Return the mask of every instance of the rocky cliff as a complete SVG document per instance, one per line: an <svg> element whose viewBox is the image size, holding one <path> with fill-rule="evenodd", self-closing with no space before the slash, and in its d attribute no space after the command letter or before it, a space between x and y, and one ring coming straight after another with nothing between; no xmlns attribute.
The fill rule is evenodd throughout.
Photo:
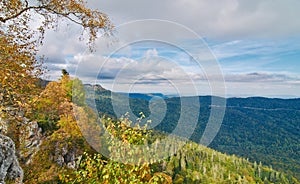
<svg viewBox="0 0 300 184"><path fill-rule="evenodd" d="M3 184L5 183L5 179L9 179L17 181L17 183L22 183L23 177L23 171L21 167L20 168L19 163L17 159L15 149L15 145L13 141L8 137L1 134L0 135L0 183Z"/></svg>

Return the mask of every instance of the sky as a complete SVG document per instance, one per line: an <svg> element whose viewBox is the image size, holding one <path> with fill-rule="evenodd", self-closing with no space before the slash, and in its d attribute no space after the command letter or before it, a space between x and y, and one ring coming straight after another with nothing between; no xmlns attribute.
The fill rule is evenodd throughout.
<svg viewBox="0 0 300 184"><path fill-rule="evenodd" d="M102 37L95 42L96 52L90 53L87 49L85 43L79 40L81 28L71 24L66 25L67 21L61 22L57 31L47 31L44 44L39 53L45 56L49 79L58 79L62 69L67 69L73 77L78 77L86 83L98 83L111 90L121 92L135 92L150 93L157 92L172 95L213 95L229 97L241 97L258 96L288 98L300 97L300 1L296 0L225 0L221 1L217 0L168 0L160 1L156 0L148 1L139 0L123 1L88 0L88 7L107 13L116 28L112 37Z"/></svg>

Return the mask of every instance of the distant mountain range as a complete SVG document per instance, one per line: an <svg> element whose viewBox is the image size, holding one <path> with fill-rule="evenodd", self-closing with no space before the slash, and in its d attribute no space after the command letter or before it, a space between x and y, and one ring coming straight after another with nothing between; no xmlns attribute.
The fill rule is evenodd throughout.
<svg viewBox="0 0 300 184"><path fill-rule="evenodd" d="M162 98L164 99L169 98L169 97L161 93L145 93L147 94L141 93L120 93L122 92L118 93L119 94L124 95L130 98L134 98L138 99L149 100L147 101L152 100L154 100L158 98Z"/></svg>
<svg viewBox="0 0 300 184"><path fill-rule="evenodd" d="M267 165L271 165L276 169L293 175L300 179L300 98L290 99L267 98L259 97L250 97L248 98L230 98L226 99L226 109L224 118L219 132L209 147L225 153L238 155ZM113 107L113 102L117 101L120 106L127 101L133 114L138 116L139 112L143 112L146 117L151 117L150 110L150 100L156 97L163 99L167 109L157 106L157 113L166 109L166 113L160 122L155 122L155 116L154 119L155 129L163 132L170 133L175 129L180 118L181 112L181 100L191 97L169 97L159 93L143 94L135 93L131 94L121 93L114 93L99 86L94 86L86 85L88 103L95 102L98 110L100 114L105 114L114 117L116 117L127 112L115 112L117 107ZM193 99L198 99L200 103L198 122L194 130L189 139L198 143L206 127L210 113L212 96L200 96ZM195 106L185 106L186 111L195 111ZM190 118L185 118L186 129L189 130ZM91 93L96 95L92 97ZM112 95L115 99L112 100Z"/></svg>

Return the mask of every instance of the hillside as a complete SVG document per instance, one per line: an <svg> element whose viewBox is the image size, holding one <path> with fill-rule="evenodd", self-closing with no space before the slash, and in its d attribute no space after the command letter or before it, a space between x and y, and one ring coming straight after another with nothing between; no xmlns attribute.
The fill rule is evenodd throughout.
<svg viewBox="0 0 300 184"><path fill-rule="evenodd" d="M58 82L49 82L35 101L30 117L29 124L19 136L21 138L15 148L20 155L20 164L24 172L23 183L64 183L68 184L75 183L118 183L122 184L151 183L165 184L174 183L265 183L300 183L293 175L278 171L259 162L253 162L237 156L224 154L191 141L175 135L169 135L160 131L148 128L153 122L142 123L147 118L144 114L138 113L139 118L131 121L127 113L119 119L104 116L99 119L95 113L85 101L85 96L89 98L88 102L92 103L90 90L85 91L83 85L80 80L71 78L68 74L64 74ZM109 92L100 86L85 86L86 88L95 89L103 99L109 100ZM6 183L13 183L10 179L6 178ZM101 103L103 109L109 105Z"/></svg>
<svg viewBox="0 0 300 184"><path fill-rule="evenodd" d="M250 98L231 98L227 99L227 106L223 122L219 132L214 140L209 146L210 147L224 153L237 155L245 158L249 158L252 162L257 161L289 174L300 178L300 163L299 159L300 149L299 145L300 135L300 99L273 99L258 97ZM155 129L165 132L172 132L176 126L180 115L180 98L172 97L174 98L165 98L167 108L167 112L165 117L162 121ZM199 97L200 107L198 123L193 134L190 138L191 141L199 142L208 120L210 112L211 97L207 96ZM116 116L111 101L111 92L107 90L95 88L95 102L100 113L112 116ZM142 98L130 98L116 94L112 94L118 99L129 100L130 107L134 114L138 115L139 112L144 112L147 118L150 112L148 99ZM187 118L185 121L188 122Z"/></svg>
<svg viewBox="0 0 300 184"><path fill-rule="evenodd" d="M130 121L126 116L116 121L106 118L102 118L102 123L104 123L108 131L112 133L107 137L110 142L108 149L110 158L105 160L101 154L91 155L85 154L81 160L78 168L73 177L68 177L63 180L72 183L165 183L184 183L188 184L209 183L299 183L295 178L274 170L259 163L252 163L245 159L234 156L229 156L187 140L174 136L169 136L150 130L147 131L145 127L141 127ZM143 146L136 149L131 146Z"/></svg>

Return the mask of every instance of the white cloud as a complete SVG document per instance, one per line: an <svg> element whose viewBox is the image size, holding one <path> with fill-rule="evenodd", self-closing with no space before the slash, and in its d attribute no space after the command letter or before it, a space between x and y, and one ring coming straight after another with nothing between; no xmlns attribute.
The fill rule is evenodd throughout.
<svg viewBox="0 0 300 184"><path fill-rule="evenodd" d="M116 25L139 19L161 19L173 21L187 26L200 35L212 40L217 40L220 44L213 44L212 48L218 58L225 59L249 55L260 55L252 60L247 58L240 61L228 61L221 63L222 68L225 73L227 88L230 94L295 94L299 88L299 78L286 74L273 73L264 68L266 64L275 61L278 54L290 52L298 48L295 44L295 40L278 46L278 38L283 39L294 36L300 36L300 10L300 1L296 0L254 0L250 1L236 0L213 0L209 1L199 0L181 0L147 1L133 0L129 2L112 0L108 1L100 0L89 0L89 4L93 9L97 8L108 14ZM41 49L40 54L44 54L48 60L46 64L51 71L52 80L59 77L61 68L65 68L73 75L77 71L84 81L93 81L99 78L98 72L100 72L100 80L108 86L117 78L120 84L127 84L121 88L126 89L131 82L137 80L136 86L138 90L149 90L149 83L153 91L173 89L172 84L180 85L186 88L186 94L192 84L191 79L196 81L198 90L204 93L209 93L210 89L203 74L190 63L190 58L176 52L176 62L167 61L162 51L148 46L147 50L138 50L139 54L144 60L133 57L135 53L130 42L136 38L141 39L154 37L169 40L182 40L192 37L193 33L186 34L182 26L170 28L168 24L155 23L151 24L143 23L134 24L127 29L123 27L116 35L119 47L125 46L120 50L113 50L117 47L110 47L110 43L105 38L101 38L96 42L99 53L89 54L86 50L86 45L78 39L82 30L77 26L70 25L69 27L60 26L58 32L47 31L45 44ZM208 60L212 58L205 48L202 54L202 60ZM112 52L121 55L107 58ZM262 42L269 38L272 42ZM199 45L195 45L195 49L200 50ZM256 88L261 85L265 88ZM193 43L188 46L194 47ZM275 89L280 86L280 90Z"/></svg>
<svg viewBox="0 0 300 184"><path fill-rule="evenodd" d="M79 64L75 76L80 78L86 83L99 83L112 90L126 92L130 91L149 92L155 92L172 93L178 89L180 89L181 93L197 95L193 83L195 79L205 78L203 74L184 70L186 69L170 59L160 57L156 49L148 49L142 55L146 56L136 60L125 57L112 58L104 57L100 54L77 54L74 58Z"/></svg>
<svg viewBox="0 0 300 184"><path fill-rule="evenodd" d="M300 16L299 6L300 8L300 1L296 0L263 0L265 1L257 0L248 1L240 0L225 0L221 1L217 0L206 1L200 0L181 0L147 1L133 0L129 2L112 0L111 1L99 0L88 1L91 7L97 7L107 13L114 20L119 24L128 21L139 19L163 19L177 22L187 26L204 36L229 38L232 37L236 38L255 37L289 36L294 34L299 35L300 29L300 22L298 19ZM158 32L163 30L157 28Z"/></svg>
<svg viewBox="0 0 300 184"><path fill-rule="evenodd" d="M287 74L283 74L265 73L260 73L254 72L256 73L237 74L229 74L225 75L225 81L228 82L234 82L255 83L259 82L270 83L277 83L294 82L300 79L300 76L298 76L298 78L293 77Z"/></svg>
<svg viewBox="0 0 300 184"><path fill-rule="evenodd" d="M145 55L146 59L150 59L152 57L157 57L158 55L158 53L156 49L151 49L147 50Z"/></svg>

